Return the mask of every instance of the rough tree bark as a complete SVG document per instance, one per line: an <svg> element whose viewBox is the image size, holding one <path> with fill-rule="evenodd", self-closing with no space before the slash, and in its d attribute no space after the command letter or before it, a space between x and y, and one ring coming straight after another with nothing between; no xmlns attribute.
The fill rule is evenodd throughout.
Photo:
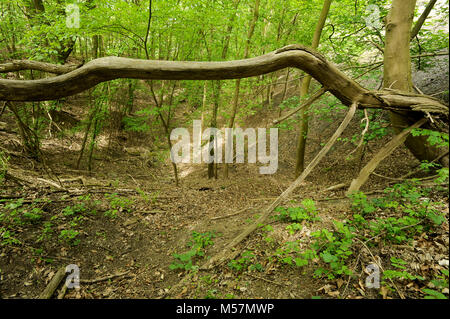
<svg viewBox="0 0 450 319"><path fill-rule="evenodd" d="M35 61L31 60L11 60L13 61L0 64L0 73L14 72L18 71L27 70L34 70L41 71L54 74L62 74L67 73L83 65L70 64L60 65L44 62Z"/></svg>
<svg viewBox="0 0 450 319"><path fill-rule="evenodd" d="M387 17L386 24L385 46L384 53L384 70L383 87L385 88L400 90L403 92L413 92L413 87L411 71L410 43L413 18L416 0L393 0L392 5ZM427 136L422 136L416 137L409 135L404 143L417 159L431 161L439 156L439 150L429 145L426 140ZM390 120L397 134L406 128L412 125L425 115L421 113L397 110L394 110L390 112ZM448 166L448 156L441 159L441 164ZM431 128L425 124L422 128Z"/></svg>

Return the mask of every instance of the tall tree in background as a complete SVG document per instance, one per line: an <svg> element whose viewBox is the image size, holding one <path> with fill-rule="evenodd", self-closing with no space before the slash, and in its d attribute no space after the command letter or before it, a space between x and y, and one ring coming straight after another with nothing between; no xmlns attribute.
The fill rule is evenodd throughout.
<svg viewBox="0 0 450 319"><path fill-rule="evenodd" d="M308 112L309 108L305 106L300 112L300 127L298 136L297 155L297 159L295 173L295 177L298 177L303 172L304 168L305 149L308 131L308 120L309 122ZM322 31L326 21L332 0L324 0L322 10L315 29L311 46L314 49L318 48ZM311 75L307 75L302 81L300 96L301 98L306 96L308 93L311 80Z"/></svg>
<svg viewBox="0 0 450 319"><path fill-rule="evenodd" d="M247 37L245 44L244 55L243 59L247 59L249 56L251 39L252 39L254 33L255 27L259 17L259 12L260 0L255 0L252 19L249 25ZM231 115L229 120L227 128L233 128L237 110L238 109L240 89L241 79L237 79L235 83L235 88L233 102L233 106L231 111ZM224 177L228 179L228 165L226 162L224 165ZM233 139L232 135L230 138Z"/></svg>
<svg viewBox="0 0 450 319"><path fill-rule="evenodd" d="M222 45L221 58L223 60L225 60L228 54L230 41L232 32L234 27L234 22L238 13L238 8L241 0L235 0L233 4L233 11L232 13L226 29L226 33L223 37ZM220 98L222 89L222 84L220 80L213 82L213 104L212 115L210 123L210 128L217 128L217 114L220 102ZM217 164L214 160L210 163L208 163L208 177L209 179L214 177L217 178ZM210 155L213 156L214 154L214 146L211 144L216 141L212 135L210 141ZM209 60L211 60L211 53L209 53ZM258 2L260 0L255 0Z"/></svg>

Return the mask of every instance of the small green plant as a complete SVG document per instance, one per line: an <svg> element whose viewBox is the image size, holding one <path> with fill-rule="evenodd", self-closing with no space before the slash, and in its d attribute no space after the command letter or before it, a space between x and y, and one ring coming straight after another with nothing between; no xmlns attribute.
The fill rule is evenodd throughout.
<svg viewBox="0 0 450 319"><path fill-rule="evenodd" d="M74 228L78 226L79 226L79 225L84 219L85 218L81 215L77 216L75 216L69 223L70 227Z"/></svg>
<svg viewBox="0 0 450 319"><path fill-rule="evenodd" d="M446 289L448 295L449 282L448 280L449 276L449 271L446 269L441 269L441 271L442 275L438 275L437 278L434 279L430 281L431 287L422 289L423 293L425 293L426 294L424 298L425 299L448 299L448 296L446 296L441 292L442 291ZM440 292L436 290L436 289L441 290ZM432 286L434 289L431 289Z"/></svg>
<svg viewBox="0 0 450 319"><path fill-rule="evenodd" d="M23 218L25 222L34 223L35 223L40 220L41 220L43 212L40 208L36 207L34 207L29 210L27 209L22 211Z"/></svg>
<svg viewBox="0 0 450 319"><path fill-rule="evenodd" d="M206 296L205 295L204 299L217 299L217 290L215 289L210 289L209 291L208 289Z"/></svg>
<svg viewBox="0 0 450 319"><path fill-rule="evenodd" d="M447 133L426 129L420 128L416 128L411 131L411 135L414 136L428 136L427 140L430 145L438 147L438 148L443 147L449 147L449 136Z"/></svg>
<svg viewBox="0 0 450 319"><path fill-rule="evenodd" d="M382 239L386 241L390 241L398 244L412 240L414 234L419 233L423 228L418 219L408 216L404 216L399 218L395 217L379 218L369 223L369 228L373 236L381 236Z"/></svg>
<svg viewBox="0 0 450 319"><path fill-rule="evenodd" d="M412 240L415 235L425 230L429 231L432 228L440 225L446 220L444 214L435 208L435 204L427 197L429 189L421 188L417 181L411 180L386 189L384 197L368 199L364 193L360 192L351 195L352 203L352 209L355 213L350 223L358 229L364 229L368 230L371 237L380 237L385 241L390 241L398 244ZM384 211L384 215L388 214L388 217L375 217L372 213L378 210Z"/></svg>
<svg viewBox="0 0 450 319"><path fill-rule="evenodd" d="M1 226L0 231L1 246L7 246L16 245L20 245L21 243L21 241L15 238L15 233L9 230L4 227L2 227Z"/></svg>
<svg viewBox="0 0 450 319"><path fill-rule="evenodd" d="M345 263L348 257L353 254L352 247L355 228L347 226L343 223L335 220L334 223L336 230L332 232L326 229L323 229L312 234L312 235L315 240L311 247L321 258L323 262L329 266L327 267L320 267L314 272L315 276L320 277L327 276L329 280L341 275L351 275L352 272Z"/></svg>
<svg viewBox="0 0 450 319"><path fill-rule="evenodd" d="M210 245L214 245L213 244L212 238L216 237L215 233L210 231L203 233L201 233L193 231L191 235L192 239L188 242L187 246L193 248L197 249L199 256L203 256L202 253L203 249Z"/></svg>
<svg viewBox="0 0 450 319"><path fill-rule="evenodd" d="M105 241L106 239L106 232L101 232L97 231L96 234L96 236L103 238Z"/></svg>
<svg viewBox="0 0 450 319"><path fill-rule="evenodd" d="M42 230L40 235L36 241L37 242L39 242L50 239L52 237L53 231L52 226L54 225L50 222L44 222L44 226Z"/></svg>
<svg viewBox="0 0 450 319"><path fill-rule="evenodd" d="M87 208L85 203L81 202L83 203L78 203L72 206L68 206L66 207L62 210L62 214L67 217L72 216L76 214L80 214L86 212Z"/></svg>
<svg viewBox="0 0 450 319"><path fill-rule="evenodd" d="M375 112L369 116L369 128L367 133L364 137L364 143L368 143L369 141L381 139L389 133L389 129L388 128L389 122L379 117L381 113L380 110L375 110ZM361 122L361 126L362 128L366 125L365 122Z"/></svg>
<svg viewBox="0 0 450 319"><path fill-rule="evenodd" d="M352 210L358 212L363 216L374 212L376 211L376 208L371 201L368 200L366 195L362 192L355 192L357 193L353 193L349 196L352 201Z"/></svg>
<svg viewBox="0 0 450 319"><path fill-rule="evenodd" d="M253 265L253 261L255 258L255 254L254 256L253 252L247 250L243 252L240 258L232 260L228 263L228 265L231 269L235 271L240 272L247 270L247 269L252 270L262 271L262 265L258 263L254 264Z"/></svg>
<svg viewBox="0 0 450 319"><path fill-rule="evenodd" d="M293 265L295 257L296 254L300 252L300 246L298 241L287 241L289 242L284 242L281 247L277 248L275 252L275 256L278 261L284 264L291 265Z"/></svg>
<svg viewBox="0 0 450 319"><path fill-rule="evenodd" d="M437 173L438 177L435 179L435 183L438 184L448 184L449 180L449 168L445 167L442 168L437 171Z"/></svg>
<svg viewBox="0 0 450 319"><path fill-rule="evenodd" d="M259 263L256 263L249 266L249 268L250 271L256 271L260 272L264 271L264 270L263 266Z"/></svg>
<svg viewBox="0 0 450 319"><path fill-rule="evenodd" d="M321 219L316 215L318 214L317 210L315 206L315 202L311 199L304 199L301 203L302 206L296 207L287 207L289 208L281 207L277 207L274 211L280 214L276 217L281 220L286 220L296 222L300 222L304 220L313 222Z"/></svg>
<svg viewBox="0 0 450 319"><path fill-rule="evenodd" d="M59 235L60 240L63 241L72 246L77 246L81 241L78 237L80 233L78 231L71 229L64 229L63 231L62 229Z"/></svg>
<svg viewBox="0 0 450 319"><path fill-rule="evenodd" d="M403 280L401 279L414 280L424 280L424 278L420 276L413 275L406 271L406 266L407 262L399 258L391 257L390 262L391 260L391 265L397 269L389 270L385 270L383 273L383 279L398 279ZM385 281L384 284L386 284Z"/></svg>
<svg viewBox="0 0 450 319"><path fill-rule="evenodd" d="M311 249L308 249L301 252L300 243L297 239L297 241L290 241L283 243L283 245L275 251L275 257L280 263L285 264L292 266L302 267L308 265L309 261L318 257L315 251Z"/></svg>
<svg viewBox="0 0 450 319"><path fill-rule="evenodd" d="M193 231L191 235L191 240L187 244L191 249L186 252L181 254L176 253L172 254L175 259L175 261L168 267L172 270L180 269L188 271L192 270L194 271L198 269L198 266L194 265L194 257L204 257L205 253L205 248L213 244L212 238L216 236L214 232L209 232L201 233Z"/></svg>
<svg viewBox="0 0 450 319"><path fill-rule="evenodd" d="M0 222L2 222L6 224L19 225L23 225L24 223L21 215L24 209L23 207L24 203L24 198L20 198L15 200L9 201L6 200L1 202L5 202L4 209L5 210L0 211Z"/></svg>
<svg viewBox="0 0 450 319"><path fill-rule="evenodd" d="M286 230L288 230L289 234L292 235L298 231L300 231L302 229L302 225L298 223L293 223L291 224L287 226L286 225Z"/></svg>
<svg viewBox="0 0 450 319"><path fill-rule="evenodd" d="M264 237L263 237L266 242L269 243L273 242L274 239L273 238L269 236L269 232L270 234L273 230L273 227L270 225L266 225L262 227L262 228L265 233Z"/></svg>
<svg viewBox="0 0 450 319"><path fill-rule="evenodd" d="M120 197L117 193L112 193L114 194L106 194L105 197L109 200L110 208L110 209L103 214L107 217L111 218L115 218L119 212L130 212L133 202L129 199L124 197Z"/></svg>
<svg viewBox="0 0 450 319"><path fill-rule="evenodd" d="M173 256L176 260L169 266L169 269L173 270L180 269L188 271L191 270L196 270L198 267L193 264L193 259L197 254L196 250L192 249L184 253L180 254L174 253Z"/></svg>
<svg viewBox="0 0 450 319"><path fill-rule="evenodd" d="M151 203L154 204L156 203L159 196L159 191L151 192L150 194L145 192L141 189L138 187L136 190L144 201L147 203Z"/></svg>

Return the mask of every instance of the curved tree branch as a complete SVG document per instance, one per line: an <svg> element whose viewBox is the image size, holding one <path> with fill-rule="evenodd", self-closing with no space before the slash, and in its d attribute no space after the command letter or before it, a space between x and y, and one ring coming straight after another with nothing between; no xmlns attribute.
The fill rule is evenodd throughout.
<svg viewBox="0 0 450 319"><path fill-rule="evenodd" d="M34 70L46 72L54 74L64 74L74 70L82 65L71 64L67 64L61 65L44 62L35 61L31 60L13 60L13 61L1 64L0 65L0 73L14 72L18 71L27 70Z"/></svg>
<svg viewBox="0 0 450 319"><path fill-rule="evenodd" d="M264 55L250 59L221 62L163 61L147 60L113 57L106 57L93 60L80 67L68 73L50 78L34 80L14 80L0 79L0 100L19 101L34 101L58 99L79 93L100 83L120 78L171 80L216 80L235 79L261 75L288 67L299 68L312 76L325 87L344 104L348 106L356 102L363 108L379 108L399 110L425 111L435 113L448 114L448 107L433 97L402 92L387 89L380 91L370 91L364 88L354 81L314 50L300 45L289 45Z"/></svg>

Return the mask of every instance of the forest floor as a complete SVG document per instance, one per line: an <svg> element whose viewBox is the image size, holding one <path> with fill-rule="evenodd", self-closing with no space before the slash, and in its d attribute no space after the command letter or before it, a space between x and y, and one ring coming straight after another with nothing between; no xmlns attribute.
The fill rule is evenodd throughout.
<svg viewBox="0 0 450 319"><path fill-rule="evenodd" d="M371 141L361 164L344 160L354 147L350 142L339 142L282 206L299 207L304 199L314 199L319 220L303 222L301 230L289 232L286 221L272 218L265 223L271 228L259 228L237 247L242 252L232 265L223 264L210 270L189 271L169 268L175 260L173 253L182 254L189 251L188 242L200 238L211 244L202 249L204 256L192 256L192 265L199 265L220 251L235 237L258 217L294 180L296 130L279 130L279 170L273 175L259 175L258 164L231 164L229 180L222 177L222 166L218 167L218 179L208 180L205 164L180 164L180 187L175 186L171 164L167 158L156 160L144 156L137 146L147 142L131 134L121 133L125 138L113 137L115 145L111 151L107 136L101 136L94 156L92 172L76 168L82 134L77 133L65 138L47 138L42 141L42 151L45 156L47 169L22 154L15 128L12 124L0 132L1 145L10 152L9 170L17 179L8 178L0 193L0 212L11 217L7 223L4 218L0 250L0 298L37 298L60 267L75 263L80 269L81 290L68 289L63 298L314 298L397 298L401 295L407 298L423 297L422 290L438 272L448 266L448 200L444 192L435 192L429 195L442 204L437 208L446 216L446 221L427 235L424 231L414 235L410 243L399 245L378 241L368 249L357 245L347 263L354 269L355 277L344 275L331 279L314 276L319 260L302 267L291 266L279 261L280 246L291 241L310 242L314 231L322 229L334 229L333 220L343 221L353 216L352 201L344 196L345 188L327 191L330 186L349 182L357 176L358 171L392 136ZM369 289L363 285L367 276L362 269L376 258L387 269L393 256L407 261L407 269L423 276L426 280L399 280L388 289ZM336 129L346 112L340 111L330 121L312 120L307 149L307 164ZM394 178L412 171L419 164L405 147L400 147L376 169L377 174ZM362 190L375 193L393 185L392 180L372 175ZM275 118L279 111L267 110L248 117L246 127L257 127L263 118ZM360 118L356 116L342 137L350 139L355 134L360 134ZM72 113L77 114L77 104L74 100L69 108ZM58 175L63 187L59 186L54 175ZM189 281L179 284L187 274Z"/></svg>

